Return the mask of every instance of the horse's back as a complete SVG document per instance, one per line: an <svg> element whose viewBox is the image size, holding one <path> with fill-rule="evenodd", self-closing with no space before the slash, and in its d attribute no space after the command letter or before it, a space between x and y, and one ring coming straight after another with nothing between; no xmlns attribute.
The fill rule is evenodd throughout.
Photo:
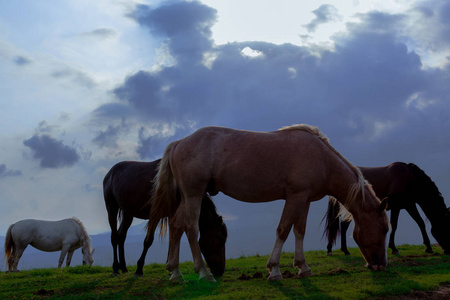
<svg viewBox="0 0 450 300"><path fill-rule="evenodd" d="M368 180L372 186L375 192L380 199L386 197L390 197L403 194L406 192L409 183L414 177L412 173L407 164L400 162L395 162L386 166L380 167L360 167L361 170L366 180Z"/></svg>
<svg viewBox="0 0 450 300"><path fill-rule="evenodd" d="M72 218L56 221L29 219L22 220L15 223L11 231L15 243L19 244L23 247L29 244L40 250L47 251L56 251L61 250L62 243L66 241L70 242L78 240L78 238L81 229Z"/></svg>
<svg viewBox="0 0 450 300"><path fill-rule="evenodd" d="M286 198L286 187L290 184L289 188L298 190L307 189L314 185L321 185L320 190L324 190L326 165L329 161L328 157L334 155L328 146L317 136L306 130L282 130L270 132L257 132L218 127L204 127L178 142L171 153L171 163L175 176L184 180L181 184L191 189L198 187L199 193L205 184L213 191L221 191L234 198L245 201L269 201Z"/></svg>
<svg viewBox="0 0 450 300"><path fill-rule="evenodd" d="M118 163L112 167L105 177L103 182L104 196L106 205L116 205L122 210L135 217L143 219L148 219L149 213L149 207L147 204L150 198L153 185L153 179L156 174L158 164L160 160L149 162L125 161Z"/></svg>

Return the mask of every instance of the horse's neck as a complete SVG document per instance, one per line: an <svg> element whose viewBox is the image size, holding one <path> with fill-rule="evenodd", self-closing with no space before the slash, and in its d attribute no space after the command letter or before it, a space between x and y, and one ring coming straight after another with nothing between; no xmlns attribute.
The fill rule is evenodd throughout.
<svg viewBox="0 0 450 300"><path fill-rule="evenodd" d="M79 225L78 231L78 235L81 245L81 246L85 252L90 252L91 250L91 243L90 238L87 232L81 222L77 222L78 227Z"/></svg>
<svg viewBox="0 0 450 300"><path fill-rule="evenodd" d="M91 250L91 242L89 236L88 237L87 233L83 233L81 237L80 238L81 243L82 247L85 252L90 252Z"/></svg>
<svg viewBox="0 0 450 300"><path fill-rule="evenodd" d="M442 220L445 216L447 209L445 206L445 203L438 201L429 201L426 199L421 200L423 199L417 201L417 203L421 208L425 215L427 217L431 224Z"/></svg>

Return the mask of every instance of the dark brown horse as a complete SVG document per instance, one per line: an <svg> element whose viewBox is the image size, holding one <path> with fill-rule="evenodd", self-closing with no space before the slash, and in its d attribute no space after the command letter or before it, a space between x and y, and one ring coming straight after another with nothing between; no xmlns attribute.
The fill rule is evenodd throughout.
<svg viewBox="0 0 450 300"><path fill-rule="evenodd" d="M300 276L311 276L312 272L306 263L303 250L303 241L310 202L319 200L326 195L334 195L352 214L356 224L353 235L360 248L369 268L376 270L385 268L387 264L385 240L388 229L387 215L382 204L369 185L367 185L360 171L330 145L327 138L316 127L302 124L284 128L271 132L254 132L213 126L201 128L192 134L167 146L162 159L157 178L148 229L154 230L160 220L162 226L169 226L169 253L166 267L172 274L170 280L175 281L183 280L179 267L180 238L185 231L190 245L194 263L194 270L199 274L199 278L214 280L204 265L197 240L201 199L206 191L213 195L220 191L235 199L252 203L273 201L279 199L285 199L285 204L277 232L274 247L267 264L270 273L269 280L281 280L282 276L279 267L280 257L283 245L292 228L295 236L294 266L299 268ZM182 195L180 205L176 200L176 186ZM160 232L164 233L166 227L162 227Z"/></svg>
<svg viewBox="0 0 450 300"><path fill-rule="evenodd" d="M128 229L131 225L134 217L142 219L148 219L150 215L151 205L149 202L153 187L153 180L157 172L159 160L151 162L144 162L126 161L118 163L112 167L105 177L103 183L104 198L111 230L111 241L114 253L113 272L118 275L120 269L123 272L128 272L126 265L124 251L124 245ZM225 268L225 244L227 236L227 230L226 226L223 222L222 217L217 214L215 206L211 198L205 194L202 200L201 212L199 221L201 250L212 273L216 276L221 276ZM145 262L145 256L154 239L154 232L151 232L144 241L143 253L137 263L137 269L135 275L139 276L143 274L142 268ZM117 229L117 222L119 218L121 220L119 229ZM117 247L119 251L119 257L117 254Z"/></svg>
<svg viewBox="0 0 450 300"><path fill-rule="evenodd" d="M436 185L424 171L414 164L408 164L400 162L395 162L387 166L374 168L360 167L364 176L372 185L373 189L379 198L389 197L387 209L391 210L391 221L392 230L390 235L389 244L393 254L399 254L398 250L395 246L394 238L397 227L399 214L401 209L405 209L416 222L419 227L423 237L423 242L426 246L426 252L431 253L433 252L426 230L425 224L416 207L416 203L420 206L432 225L431 232L446 254L450 254L450 208L446 207L444 200ZM324 235L328 236L328 241L327 251L330 256L332 252L332 246L335 242L339 233L339 222L338 213L340 209L340 204L331 198L326 216L326 226ZM346 232L349 226L350 221L343 219L340 224L341 238L341 250L347 255L349 254L346 243Z"/></svg>

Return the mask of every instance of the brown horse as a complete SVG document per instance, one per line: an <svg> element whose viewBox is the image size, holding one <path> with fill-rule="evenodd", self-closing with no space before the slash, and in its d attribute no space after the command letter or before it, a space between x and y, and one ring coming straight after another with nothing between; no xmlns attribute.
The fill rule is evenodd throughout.
<svg viewBox="0 0 450 300"><path fill-rule="evenodd" d="M419 227L423 237L423 242L426 246L426 252L431 253L433 252L428 236L426 232L425 224L416 207L416 202L420 206L431 223L432 227L431 232L446 254L450 254L450 208L446 207L444 200L436 185L424 171L414 164L408 164L400 162L395 162L387 166L374 168L360 167L364 176L371 184L377 196L381 198L388 197L388 209L391 209L391 220L392 230L390 235L389 244L393 254L399 254L398 250L395 246L394 238L397 227L399 214L401 209L405 209L416 222ZM339 218L336 217L341 206L331 198L326 216L326 223L324 235L327 235L329 241L327 247L328 256L332 254L332 246L335 242L339 233ZM351 221L343 219L340 224L341 238L341 250L347 255L349 254L346 242L346 232Z"/></svg>
<svg viewBox="0 0 450 300"><path fill-rule="evenodd" d="M113 270L114 274L118 274L120 269L123 272L128 272L126 265L124 251L124 245L128 229L132 223L133 217L144 219L148 219L150 214L151 205L148 201L153 189L153 180L157 172L159 160L151 162L144 162L126 161L120 162L113 166L104 179L103 184L104 198L111 230L111 241L113 248L114 255ZM202 199L200 218L200 243L202 252L212 273L216 276L221 276L225 268L225 244L227 236L227 230L226 226L223 222L222 217L217 214L215 206L210 197L205 194ZM137 264L136 276L141 276L146 254L153 242L154 232L150 232L144 242L144 246L142 254ZM117 231L117 224L118 216L121 221L119 229ZM119 258L117 255L117 246L119 250Z"/></svg>
<svg viewBox="0 0 450 300"><path fill-rule="evenodd" d="M327 138L315 127L307 125L295 125L272 132L252 132L219 127L205 127L182 139L168 145L164 153L158 173L149 226L152 231L161 219L161 234L168 224L170 233L168 261L166 267L172 274L171 281L183 280L179 267L179 249L181 236L185 231L191 247L195 270L202 278L209 280L213 279L203 263L197 241L201 197L207 190L212 196L220 191L237 200L256 203L285 199L285 204L277 232L276 240L273 251L267 263L271 280L281 280L282 276L279 269L279 264L282 247L292 227L295 235L295 247L294 266L300 269L299 274L303 276L313 275L306 263L303 251L303 239L310 202L318 200L327 195L333 195L353 214L356 226L354 232L354 236L369 267L373 269L384 269L387 263L385 240L388 229L388 220L382 204L365 181L360 171L336 151L329 143ZM177 205L175 185L179 188L181 195L181 204Z"/></svg>

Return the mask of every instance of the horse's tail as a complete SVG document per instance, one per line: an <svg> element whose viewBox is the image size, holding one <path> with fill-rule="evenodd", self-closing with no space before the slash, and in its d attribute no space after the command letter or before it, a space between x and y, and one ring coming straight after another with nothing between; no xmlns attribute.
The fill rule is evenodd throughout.
<svg viewBox="0 0 450 300"><path fill-rule="evenodd" d="M15 244L12 238L11 230L15 224L13 224L9 226L9 227L6 234L4 248L5 256L10 270L11 266L9 264L9 258L11 257L11 253L12 253L15 246Z"/></svg>
<svg viewBox="0 0 450 300"><path fill-rule="evenodd" d="M178 140L169 144L166 148L162 159L159 164L158 172L154 179L154 185L153 194L150 200L151 204L151 210L148 223L147 224L147 240L151 234L152 236L159 223L161 240L163 240L166 234L169 221L169 218L173 216L178 206L176 181L173 176L170 164L170 158L172 150L178 144Z"/></svg>
<svg viewBox="0 0 450 300"><path fill-rule="evenodd" d="M340 233L339 216L340 210L341 212L341 207L339 203L336 198L330 196L329 198L328 207L327 211L322 221L325 220L325 227L324 232L322 237L326 236L329 244L334 245Z"/></svg>

